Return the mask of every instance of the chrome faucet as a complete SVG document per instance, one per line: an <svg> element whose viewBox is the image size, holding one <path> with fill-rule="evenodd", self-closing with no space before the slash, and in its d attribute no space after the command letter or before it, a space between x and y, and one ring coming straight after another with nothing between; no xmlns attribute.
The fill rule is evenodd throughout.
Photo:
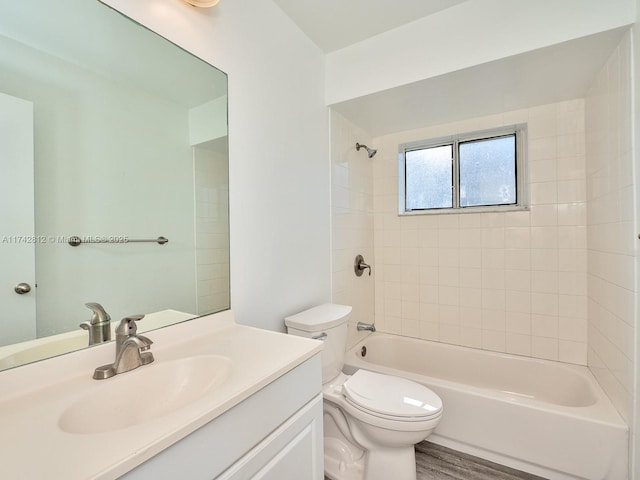
<svg viewBox="0 0 640 480"><path fill-rule="evenodd" d="M111 328L110 324L111 318L102 306L98 303L86 303L85 306L92 310L92 316L88 321L84 322L79 325L82 329L88 330L89 334L89 346L111 340Z"/></svg>
<svg viewBox="0 0 640 480"><path fill-rule="evenodd" d="M114 363L101 366L95 369L93 377L96 380L109 378L117 374L123 373L155 361L152 352L148 351L153 342L145 336L137 335L137 327L136 322L144 318L144 315L134 315L123 318L116 330L116 357Z"/></svg>
<svg viewBox="0 0 640 480"><path fill-rule="evenodd" d="M369 324L361 322L358 322L356 326L358 332L359 331L366 331L375 332L376 330L375 325L373 324Z"/></svg>

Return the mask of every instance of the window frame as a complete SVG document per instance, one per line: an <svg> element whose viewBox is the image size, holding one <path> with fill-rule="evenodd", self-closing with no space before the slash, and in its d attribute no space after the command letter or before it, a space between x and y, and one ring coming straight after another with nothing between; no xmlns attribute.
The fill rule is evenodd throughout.
<svg viewBox="0 0 640 480"><path fill-rule="evenodd" d="M496 128L453 135L416 141L403 143L398 146L398 215L423 215L463 213L499 212L525 210L529 210L528 173L526 157L527 147L527 125L523 123ZM515 135L516 203L512 204L503 204L472 206L460 206L460 183L459 144L471 141L487 140L511 135ZM406 210L406 173L405 154L410 151L439 147L451 144L453 153L452 164L452 207Z"/></svg>

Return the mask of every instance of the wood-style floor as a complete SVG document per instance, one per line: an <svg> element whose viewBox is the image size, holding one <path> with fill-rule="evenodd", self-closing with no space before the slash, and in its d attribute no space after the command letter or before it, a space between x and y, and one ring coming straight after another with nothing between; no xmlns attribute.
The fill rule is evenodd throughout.
<svg viewBox="0 0 640 480"><path fill-rule="evenodd" d="M537 476L523 472L438 445L425 441L416 446L417 480L547 480Z"/></svg>
<svg viewBox="0 0 640 480"><path fill-rule="evenodd" d="M545 480L540 477L501 465L425 441L416 446L417 480Z"/></svg>

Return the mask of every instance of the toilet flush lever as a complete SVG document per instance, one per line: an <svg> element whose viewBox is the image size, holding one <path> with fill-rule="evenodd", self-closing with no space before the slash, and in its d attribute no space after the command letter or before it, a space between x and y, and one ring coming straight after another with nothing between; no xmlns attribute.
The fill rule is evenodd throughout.
<svg viewBox="0 0 640 480"><path fill-rule="evenodd" d="M369 264L365 263L364 259L362 255L358 254L355 258L354 263L354 269L356 276L361 277L365 269L369 269L369 276L371 276L371 267Z"/></svg>

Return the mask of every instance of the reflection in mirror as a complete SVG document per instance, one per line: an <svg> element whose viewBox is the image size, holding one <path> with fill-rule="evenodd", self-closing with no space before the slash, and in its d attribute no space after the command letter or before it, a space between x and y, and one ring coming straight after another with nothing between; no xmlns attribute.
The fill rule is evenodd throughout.
<svg viewBox="0 0 640 480"><path fill-rule="evenodd" d="M0 324L0 370L88 345L92 313L84 304L100 303L112 319L112 327L125 315L145 313L141 331L229 308L227 79L224 73L95 0L31 0L27 2L3 2L0 6L0 173L0 301L3 307ZM80 236L80 246L70 246L69 237ZM154 241L165 236L167 244Z"/></svg>

